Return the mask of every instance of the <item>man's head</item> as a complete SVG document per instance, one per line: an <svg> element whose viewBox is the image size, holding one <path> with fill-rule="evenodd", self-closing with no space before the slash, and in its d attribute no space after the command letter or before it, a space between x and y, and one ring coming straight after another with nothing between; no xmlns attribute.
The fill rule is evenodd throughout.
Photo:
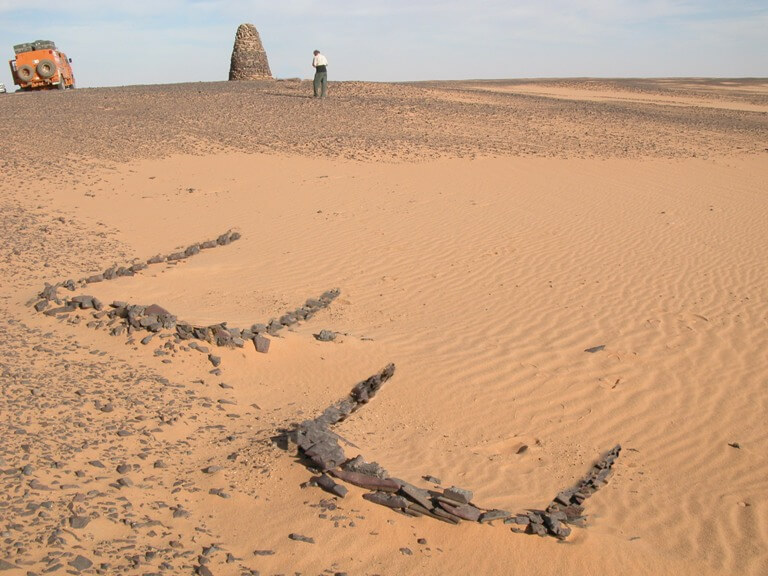
<svg viewBox="0 0 768 576"><path fill-rule="evenodd" d="M314 50L313 54L316 56L320 54L320 51L318 50Z"/></svg>

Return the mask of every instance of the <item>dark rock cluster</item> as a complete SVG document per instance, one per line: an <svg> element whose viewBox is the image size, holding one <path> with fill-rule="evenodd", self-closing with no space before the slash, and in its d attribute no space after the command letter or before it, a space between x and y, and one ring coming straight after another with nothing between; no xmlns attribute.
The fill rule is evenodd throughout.
<svg viewBox="0 0 768 576"><path fill-rule="evenodd" d="M50 301L61 304L57 289L62 288L72 291L87 284L100 282L126 276L132 276L152 265L164 263L175 263L200 253L201 250L227 245L241 238L241 234L230 230L222 234L215 239L193 244L182 251L178 251L167 255L156 255L146 260L136 259L130 264L110 266L102 272L85 277L75 281L71 279L51 285L46 283L45 287L39 295L40 300L35 303L35 308L39 311L46 309Z"/></svg>
<svg viewBox="0 0 768 576"><path fill-rule="evenodd" d="M130 335L140 330L151 333L140 340L144 344L148 344L156 334L164 330L174 331L177 342L188 340L198 340L222 347L243 347L246 341L252 341L257 352L267 353L271 342L268 336L277 336L282 329L312 318L318 311L328 307L341 293L338 289L327 290L318 298L310 298L301 306L265 323L256 323L245 329L228 327L226 322L205 326L197 325L182 321L157 304L141 305L118 301L112 302L107 308L96 296L80 295L69 297L60 296L59 289L65 288L73 292L79 286L135 274L149 265L167 262L175 262L198 254L201 250L226 245L240 238L240 233L228 231L215 239L192 245L185 250L166 255L157 255L145 261L139 261L127 266L114 266L101 273L77 281L69 280L55 284L46 284L44 289L30 302L36 311L51 316L61 317L79 310L92 310L93 319L85 325L94 328L107 327L113 336ZM209 355L209 359L215 368L222 360L217 356ZM190 347L207 352L204 348L192 343Z"/></svg>
<svg viewBox="0 0 768 576"><path fill-rule="evenodd" d="M613 472L612 468L621 450L621 446L617 445L596 462L586 475L573 488L560 492L545 510L530 510L523 514L518 514L513 518L509 518L505 523L516 524L518 528L512 527L516 531L522 531L543 536L551 535L559 539L565 539L571 532L569 525L583 526L587 523L584 514L584 501L602 487L606 485Z"/></svg>
<svg viewBox="0 0 768 576"><path fill-rule="evenodd" d="M258 32L253 24L245 23L238 27L232 53L229 76L229 80L248 80L271 79L272 76L267 57Z"/></svg>
<svg viewBox="0 0 768 576"><path fill-rule="evenodd" d="M559 493L545 510L530 509L524 513L513 514L505 510L484 508L474 503L472 491L454 486L440 490L423 489L398 478L390 477L387 471L375 462L366 462L362 456L348 459L339 443L340 437L329 428L342 421L369 401L387 380L394 376L395 364L390 364L380 372L357 384L348 397L330 406L317 418L300 423L284 436L295 445L308 468L319 472L308 482L340 498L344 498L348 492L347 488L336 480L357 486L370 491L362 496L365 500L387 507L409 516L427 516L453 525L463 521L487 523L497 520L513 525L513 531L565 539L572 533L569 524L585 526L584 501L607 482L612 473L612 467L622 448L618 445L601 458L575 487ZM430 481L439 486L440 480L429 476Z"/></svg>
<svg viewBox="0 0 768 576"><path fill-rule="evenodd" d="M342 448L338 443L338 436L330 431L330 427L337 423L342 421L369 401L376 394L383 384L393 376L395 369L395 364L389 364L380 372L355 385L348 397L330 406L319 416L313 420L308 420L298 424L294 430L289 433L289 437L298 447L301 454L310 460L312 466L324 472L345 463L347 459Z"/></svg>

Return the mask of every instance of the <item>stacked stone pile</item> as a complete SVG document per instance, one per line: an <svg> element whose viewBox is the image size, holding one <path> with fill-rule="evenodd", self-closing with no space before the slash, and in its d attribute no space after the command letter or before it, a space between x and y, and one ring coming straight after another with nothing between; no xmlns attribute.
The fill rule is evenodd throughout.
<svg viewBox="0 0 768 576"><path fill-rule="evenodd" d="M248 80L271 79L272 77L266 53L257 30L253 24L246 23L240 25L237 30L231 58L229 80Z"/></svg>
<svg viewBox="0 0 768 576"><path fill-rule="evenodd" d="M425 516L452 524L464 521L487 523L498 520L511 525L513 531L565 539L572 533L569 524L584 526L586 521L583 504L586 499L607 483L612 473L612 467L621 450L618 445L601 458L575 487L559 493L545 510L529 510L523 513L513 514L505 510L484 508L474 503L472 491L454 486L440 490L423 489L403 480L391 477L385 469L375 462L366 462L362 456L348 459L339 443L340 437L329 428L345 419L370 400L395 371L395 364L390 364L380 372L357 384L348 397L330 406L317 418L299 423L286 437L296 445L300 456L305 459L309 468L319 472L308 482L340 498L345 497L349 490L337 480L369 490L362 498L410 516ZM429 476L428 480L439 486L439 479Z"/></svg>

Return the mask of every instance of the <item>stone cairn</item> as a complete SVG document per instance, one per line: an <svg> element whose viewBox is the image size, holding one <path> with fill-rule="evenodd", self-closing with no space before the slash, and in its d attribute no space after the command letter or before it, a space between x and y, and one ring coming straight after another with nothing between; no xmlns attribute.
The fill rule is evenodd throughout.
<svg viewBox="0 0 768 576"><path fill-rule="evenodd" d="M71 297L61 297L58 292L61 287L73 291L87 285L126 276L132 276L152 265L164 263L175 263L198 254L203 250L227 245L241 237L238 232L229 231L214 239L191 245L185 250L138 261L122 266L112 266L101 273L83 278L77 281L69 280L55 284L46 283L45 288L30 303L37 312L61 318L79 310L93 310L93 319L85 325L92 328L107 327L112 336L131 335L138 331L150 332L140 340L142 344L149 344L155 335L165 330L174 331L177 341L192 340L189 346L202 352L208 352L207 348L198 345L194 340L203 341L222 347L243 347L246 341L251 340L257 352L268 353L271 341L267 336L277 336L282 329L310 319L319 311L328 307L340 293L339 289L328 290L318 298L307 299L305 304L265 323L257 323L245 329L227 327L227 322L205 326L201 326L178 320L175 316L157 304L147 306L115 301L106 308L98 298L88 295L78 295ZM209 359L216 368L220 362L220 357L209 354Z"/></svg>
<svg viewBox="0 0 768 576"><path fill-rule="evenodd" d="M246 23L239 26L237 30L231 60L229 80L248 80L271 79L272 77L266 53L263 47L258 31L253 24Z"/></svg>
<svg viewBox="0 0 768 576"><path fill-rule="evenodd" d="M302 422L278 437L285 441L285 447L295 445L308 468L317 472L307 484L317 486L342 499L349 491L339 480L369 490L362 498L409 516L425 516L452 524L464 521L487 523L496 520L512 525L511 531L565 539L572 533L569 524L583 527L586 523L583 502L607 482L612 473L612 467L621 450L619 444L604 455L574 487L559 493L545 510L530 509L523 513L513 514L504 510L483 508L473 503L473 491L453 486L439 491L420 488L403 480L391 477L377 462L368 462L360 455L348 460L339 443L340 437L329 429L365 405L393 375L395 370L394 364L389 364L382 371L355 385L348 397L330 406L317 418ZM440 486L440 480L431 476L423 476L424 480Z"/></svg>

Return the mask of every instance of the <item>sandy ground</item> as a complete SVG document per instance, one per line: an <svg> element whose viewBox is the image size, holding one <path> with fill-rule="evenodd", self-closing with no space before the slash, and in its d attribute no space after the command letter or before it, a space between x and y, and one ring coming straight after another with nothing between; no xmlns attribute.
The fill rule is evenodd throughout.
<svg viewBox="0 0 768 576"><path fill-rule="evenodd" d="M0 572L15 574L511 574L768 574L768 263L768 80L575 80L388 84L332 83L328 101L312 101L308 84L288 81L133 87L0 97L0 222L4 231L0 254L0 434ZM514 533L503 522L450 524L405 516L366 501L355 486L343 500L306 484L313 473L272 441L279 431L317 414L390 361L398 370L372 402L338 426L347 454L377 461L394 476L431 489L424 475L474 491L474 503L515 512L542 507L583 475L602 452L619 443L624 447L609 483L586 502L587 527L575 527L566 541ZM167 332L142 345L143 334L112 336L90 309L51 317L31 308L43 286L181 249L234 229L242 238L175 263L76 289L101 300L160 305L184 321L242 327L271 320L334 287L342 293L328 308L272 337L269 354L257 354L250 341L242 348L205 345L222 360L220 367ZM319 342L312 336L324 328L337 333L335 342ZM289 533L311 537L314 543L291 540Z"/></svg>

